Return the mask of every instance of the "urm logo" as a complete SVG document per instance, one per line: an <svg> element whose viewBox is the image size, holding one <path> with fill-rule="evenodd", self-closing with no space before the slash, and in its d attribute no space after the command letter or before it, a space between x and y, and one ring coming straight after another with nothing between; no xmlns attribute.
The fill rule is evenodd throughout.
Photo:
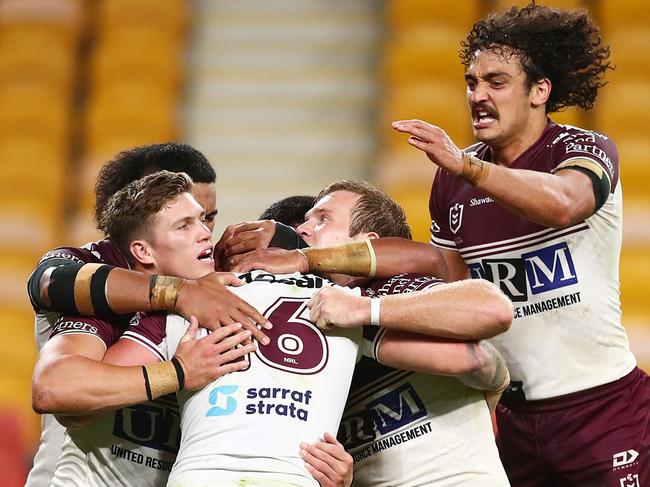
<svg viewBox="0 0 650 487"><path fill-rule="evenodd" d="M522 254L520 258L498 259L483 259L480 263L469 264L470 272L473 278L481 278L491 281L515 302L527 301L529 292L535 295L575 284L579 281L567 243L562 242L535 251Z"/></svg>
<svg viewBox="0 0 650 487"><path fill-rule="evenodd" d="M113 434L117 437L158 450L177 453L180 443L179 427L180 423L180 416L176 407L166 407L157 401L156 403L142 404L124 408L116 411L113 429Z"/></svg>
<svg viewBox="0 0 650 487"><path fill-rule="evenodd" d="M368 403L363 411L344 418L341 423L338 434L339 439L346 448L352 448L375 440L377 431L382 435L392 432L427 415L426 409L423 402L419 397L416 391L410 383L407 383Z"/></svg>
<svg viewBox="0 0 650 487"><path fill-rule="evenodd" d="M206 417L215 416L224 416L232 414L237 409L237 403L236 399L229 396L237 391L238 387L237 385L224 385L213 388L209 395L209 402L212 406L206 413Z"/></svg>

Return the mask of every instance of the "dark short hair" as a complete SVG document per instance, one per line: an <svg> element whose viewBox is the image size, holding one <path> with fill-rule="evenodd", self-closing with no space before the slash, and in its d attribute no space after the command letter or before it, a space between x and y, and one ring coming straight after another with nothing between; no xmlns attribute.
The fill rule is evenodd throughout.
<svg viewBox="0 0 650 487"><path fill-rule="evenodd" d="M159 212L163 207L182 193L191 192L193 182L187 174L164 171L159 171L132 182L114 194L109 200L101 216L100 227L105 229L106 234L112 239L129 262L133 264L133 257L130 251L130 243L137 238L146 238L149 234L152 222L152 216Z"/></svg>
<svg viewBox="0 0 650 487"><path fill-rule="evenodd" d="M263 220L274 220L283 224L294 227L302 224L305 220L305 215L313 206L316 200L314 196L300 195L295 195L280 200L274 203L265 210L259 218Z"/></svg>
<svg viewBox="0 0 650 487"><path fill-rule="evenodd" d="M145 176L163 170L174 172L184 172L196 183L214 183L216 179L216 174L212 166L201 152L186 144L174 143L161 143L141 146L122 151L102 167L95 185L95 220L98 228L106 233L101 223L102 219L101 214L112 196L128 184Z"/></svg>
<svg viewBox="0 0 650 487"><path fill-rule="evenodd" d="M527 78L529 89L533 82L548 78L553 86L546 107L547 114L572 106L576 106L586 110L593 107L599 88L606 84L603 78L607 69L612 69L608 60L610 52L609 46L603 44L599 29L584 10L564 10L531 4L523 8L513 7L507 10L491 14L488 18L476 22L466 38L461 44L460 57L466 70L473 61L476 51L492 50L504 56L518 55Z"/></svg>
<svg viewBox="0 0 650 487"><path fill-rule="evenodd" d="M364 232L375 232L381 237L398 237L408 239L412 238L411 231L406 219L406 216L402 207L388 195L367 182L358 180L343 180L332 183L322 190L316 198L317 202L329 194L338 191L348 191L361 196L351 211L351 220L349 233L351 237Z"/></svg>

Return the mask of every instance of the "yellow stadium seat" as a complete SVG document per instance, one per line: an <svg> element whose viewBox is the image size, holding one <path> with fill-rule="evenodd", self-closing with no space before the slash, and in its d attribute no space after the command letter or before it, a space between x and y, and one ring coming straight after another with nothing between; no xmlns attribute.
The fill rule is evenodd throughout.
<svg viewBox="0 0 650 487"><path fill-rule="evenodd" d="M468 31L480 15L480 2L473 0L438 1L424 0L391 0L387 5L387 17L390 28L394 30L408 29L419 25L451 25Z"/></svg>
<svg viewBox="0 0 650 487"><path fill-rule="evenodd" d="M617 29L624 30L633 26L647 26L650 15L650 3L645 0L620 0L616 1L598 1L599 22L605 33L611 32Z"/></svg>
<svg viewBox="0 0 650 487"><path fill-rule="evenodd" d="M434 26L421 28L398 34L386 44L384 58L383 74L389 83L402 83L414 78L423 80L438 81L448 81L463 84L464 68L458 55L458 50L465 33L450 26Z"/></svg>
<svg viewBox="0 0 650 487"><path fill-rule="evenodd" d="M132 25L149 25L158 30L164 30L177 34L183 34L188 24L189 17L188 2L184 0L104 0L98 4L99 31L106 32Z"/></svg>
<svg viewBox="0 0 650 487"><path fill-rule="evenodd" d="M642 314L646 316L650 316L650 305L648 304L647 289L647 277L650 272L650 254L646 248L634 248L624 247L621 256L621 266L620 270L621 278L621 297L624 313L629 313Z"/></svg>
<svg viewBox="0 0 650 487"><path fill-rule="evenodd" d="M611 80L613 87L621 80L637 79L646 82L650 76L650 58L647 54L650 50L650 25L646 25L641 27L633 26L615 30L611 32L605 32L605 40L610 43L611 49L611 58L612 64L615 70L607 73L606 79Z"/></svg>
<svg viewBox="0 0 650 487"><path fill-rule="evenodd" d="M643 114L650 110L650 83L640 80L625 81L620 79L615 83L604 87L599 94L595 115L599 126L604 132L620 142L626 138L636 136L643 137L647 136L645 128L642 122Z"/></svg>
<svg viewBox="0 0 650 487"><path fill-rule="evenodd" d="M450 84L430 82L410 85L389 87L384 97L384 105L382 117L382 126L387 134L391 129L391 121L407 119L420 119L432 124L439 126L447 132L457 145L462 146L470 144L472 140L470 118L465 96L465 91L462 84Z"/></svg>

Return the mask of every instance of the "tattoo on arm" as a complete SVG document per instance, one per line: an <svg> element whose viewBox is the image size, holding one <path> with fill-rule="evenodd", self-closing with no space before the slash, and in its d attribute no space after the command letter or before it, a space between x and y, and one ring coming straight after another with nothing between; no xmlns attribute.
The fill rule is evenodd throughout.
<svg viewBox="0 0 650 487"><path fill-rule="evenodd" d="M504 390L510 382L509 373L503 356L497 351L495 347L485 340L482 340L477 343L467 343L468 353L471 357L472 362L479 365L475 371L462 375L458 377L461 382L470 387L480 390L494 391L499 392Z"/></svg>

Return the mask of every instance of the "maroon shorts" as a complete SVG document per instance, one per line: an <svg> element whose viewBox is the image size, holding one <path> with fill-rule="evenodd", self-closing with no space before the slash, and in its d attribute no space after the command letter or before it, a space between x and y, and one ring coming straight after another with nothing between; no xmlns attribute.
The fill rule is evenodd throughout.
<svg viewBox="0 0 650 487"><path fill-rule="evenodd" d="M632 372L617 381L556 399L537 401L509 401L505 398L497 407L496 415L498 428L497 443L503 465L513 487L561 487L565 486L650 487L650 429L647 424L650 413L650 376L636 367Z"/></svg>

